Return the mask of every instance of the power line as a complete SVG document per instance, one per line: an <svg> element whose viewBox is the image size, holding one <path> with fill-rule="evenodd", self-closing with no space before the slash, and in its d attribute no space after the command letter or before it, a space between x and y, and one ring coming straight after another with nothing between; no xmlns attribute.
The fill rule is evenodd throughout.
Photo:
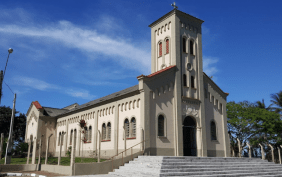
<svg viewBox="0 0 282 177"><path fill-rule="evenodd" d="M4 82L6 85L10 90L13 94L14 94L14 93L11 88L7 85L5 81Z"/></svg>

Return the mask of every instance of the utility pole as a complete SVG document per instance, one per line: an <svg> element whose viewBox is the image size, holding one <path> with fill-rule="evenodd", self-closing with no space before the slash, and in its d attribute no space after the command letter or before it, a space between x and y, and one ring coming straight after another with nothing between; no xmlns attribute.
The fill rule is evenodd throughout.
<svg viewBox="0 0 282 177"><path fill-rule="evenodd" d="M6 150L5 159L5 164L10 164L11 160L11 154L12 156L11 152L12 146L13 139L12 141L13 127L14 122L15 110L16 98L16 94L14 94L14 97L13 106L11 120L10 127L9 136Z"/></svg>
<svg viewBox="0 0 282 177"><path fill-rule="evenodd" d="M1 70L0 75L0 104L1 104L2 90L2 83L4 78L3 74L3 70Z"/></svg>

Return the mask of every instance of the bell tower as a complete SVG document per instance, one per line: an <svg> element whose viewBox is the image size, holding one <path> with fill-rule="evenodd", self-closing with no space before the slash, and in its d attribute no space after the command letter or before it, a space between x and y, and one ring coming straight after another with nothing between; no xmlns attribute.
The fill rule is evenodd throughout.
<svg viewBox="0 0 282 177"><path fill-rule="evenodd" d="M160 18L149 26L151 29L151 73L153 73L172 65L177 65L177 67L181 73L182 96L197 99L199 98L199 92L197 89L200 83L199 79L203 72L202 65L202 46L201 29L201 25L203 21L197 18L178 10L174 3L173 5L174 9Z"/></svg>
<svg viewBox="0 0 282 177"><path fill-rule="evenodd" d="M175 146L175 152L176 156L181 156L185 154L184 151L185 143L183 140L183 123L189 111L184 113L184 110L189 108L193 110L195 114L193 118L195 122L195 128L197 128L197 143L196 152L198 156L207 156L205 120L204 90L203 75L202 52L202 41L201 26L204 21L178 10L174 3L173 5L174 9L163 16L148 26L151 28L151 73L159 71L169 66L176 65L174 88L174 97L175 101L174 105L176 113L175 114L175 121L176 125L175 132L176 137Z"/></svg>

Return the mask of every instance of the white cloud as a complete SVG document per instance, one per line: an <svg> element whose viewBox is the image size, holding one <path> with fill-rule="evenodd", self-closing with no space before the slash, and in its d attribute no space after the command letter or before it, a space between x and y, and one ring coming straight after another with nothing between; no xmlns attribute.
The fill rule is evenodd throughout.
<svg viewBox="0 0 282 177"><path fill-rule="evenodd" d="M219 59L215 57L211 57L203 56L203 71L209 76L214 76L214 73L215 75L218 71L218 70L215 65L216 65L216 64L219 60Z"/></svg>
<svg viewBox="0 0 282 177"><path fill-rule="evenodd" d="M62 93L64 93L73 97L91 100L92 99L97 96L95 96L89 93L90 92L84 89L72 88L67 88L63 87L48 83L44 81L39 80L39 79L27 77L19 76L18 77L14 77L12 80L13 84L22 86L26 86L26 88L23 88L27 91L29 91L29 87L30 88L43 91L54 91ZM25 92L21 92L22 94L25 93ZM23 89L22 87L21 90Z"/></svg>
<svg viewBox="0 0 282 177"><path fill-rule="evenodd" d="M82 89L76 89L78 90L71 89L67 89L65 92L69 95L73 97L83 98L84 99L88 99L92 100L95 96L90 94L89 91Z"/></svg>
<svg viewBox="0 0 282 177"><path fill-rule="evenodd" d="M25 86L35 89L43 91L53 89L59 89L61 88L55 85L51 84L50 84L46 82L33 78L26 77L21 76L13 78L13 80L14 84L21 85L21 86Z"/></svg>
<svg viewBox="0 0 282 177"><path fill-rule="evenodd" d="M150 52L147 48L146 50L136 46L128 40L120 38L112 38L105 34L99 33L95 30L90 30L85 27L77 26L68 21L63 20L54 24L52 23L43 25L25 24L12 24L14 25L7 24L1 25L0 29L0 33L7 35L20 36L31 39L36 42L40 43L44 42L49 44L50 42L56 43L56 46L61 47L62 45L65 47L78 49L87 55L92 55L98 53L102 54L106 56L110 57L110 59L120 63L121 66L124 67L137 70L146 74L150 71ZM59 41L61 45L57 45ZM109 20L109 24L112 20Z"/></svg>

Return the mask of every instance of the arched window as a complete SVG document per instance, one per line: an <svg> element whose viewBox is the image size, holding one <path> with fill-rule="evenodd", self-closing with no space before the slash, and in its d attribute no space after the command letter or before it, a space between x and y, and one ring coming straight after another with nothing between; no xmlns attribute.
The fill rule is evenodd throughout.
<svg viewBox="0 0 282 177"><path fill-rule="evenodd" d="M59 132L58 141L58 146L60 146L61 133L62 132Z"/></svg>
<svg viewBox="0 0 282 177"><path fill-rule="evenodd" d="M191 88L195 88L194 80L194 76L191 76Z"/></svg>
<svg viewBox="0 0 282 177"><path fill-rule="evenodd" d="M124 123L125 133L126 138L129 138L129 123L128 119L125 119Z"/></svg>
<svg viewBox="0 0 282 177"><path fill-rule="evenodd" d="M211 128L210 126L211 130L211 140L217 140L216 131L216 125L214 121L211 121L211 126L210 124Z"/></svg>
<svg viewBox="0 0 282 177"><path fill-rule="evenodd" d="M110 121L107 125L107 140L111 140L111 124Z"/></svg>
<svg viewBox="0 0 282 177"><path fill-rule="evenodd" d="M158 120L158 136L164 136L164 122L165 124L164 120L164 116L163 115L159 115Z"/></svg>
<svg viewBox="0 0 282 177"><path fill-rule="evenodd" d="M72 140L73 134L73 130L71 130L70 137L70 141L69 145L72 145Z"/></svg>
<svg viewBox="0 0 282 177"><path fill-rule="evenodd" d="M186 74L183 74L183 86L187 86L187 79Z"/></svg>
<svg viewBox="0 0 282 177"><path fill-rule="evenodd" d="M160 42L159 45L159 57L163 56L162 55L162 42Z"/></svg>
<svg viewBox="0 0 282 177"><path fill-rule="evenodd" d="M88 131L87 127L84 128L85 134L85 141L83 142L87 142L88 140Z"/></svg>
<svg viewBox="0 0 282 177"><path fill-rule="evenodd" d="M75 129L74 128L74 132L73 137L74 135L74 140L73 144L76 145L77 130Z"/></svg>
<svg viewBox="0 0 282 177"><path fill-rule="evenodd" d="M64 139L64 132L62 132L61 135L61 145L63 145Z"/></svg>
<svg viewBox="0 0 282 177"><path fill-rule="evenodd" d="M102 140L106 140L106 125L107 124L103 123L102 128Z"/></svg>
<svg viewBox="0 0 282 177"><path fill-rule="evenodd" d="M194 43L191 39L190 42L190 54L194 55Z"/></svg>
<svg viewBox="0 0 282 177"><path fill-rule="evenodd" d="M186 38L183 38L183 52L187 53L186 52Z"/></svg>
<svg viewBox="0 0 282 177"><path fill-rule="evenodd" d="M91 142L92 138L92 126L89 126L88 137L88 141Z"/></svg>
<svg viewBox="0 0 282 177"><path fill-rule="evenodd" d="M166 54L170 53L169 52L169 39L166 39Z"/></svg>
<svg viewBox="0 0 282 177"><path fill-rule="evenodd" d="M136 119L133 117L131 120L131 127L130 125L131 131L131 137L136 137Z"/></svg>

